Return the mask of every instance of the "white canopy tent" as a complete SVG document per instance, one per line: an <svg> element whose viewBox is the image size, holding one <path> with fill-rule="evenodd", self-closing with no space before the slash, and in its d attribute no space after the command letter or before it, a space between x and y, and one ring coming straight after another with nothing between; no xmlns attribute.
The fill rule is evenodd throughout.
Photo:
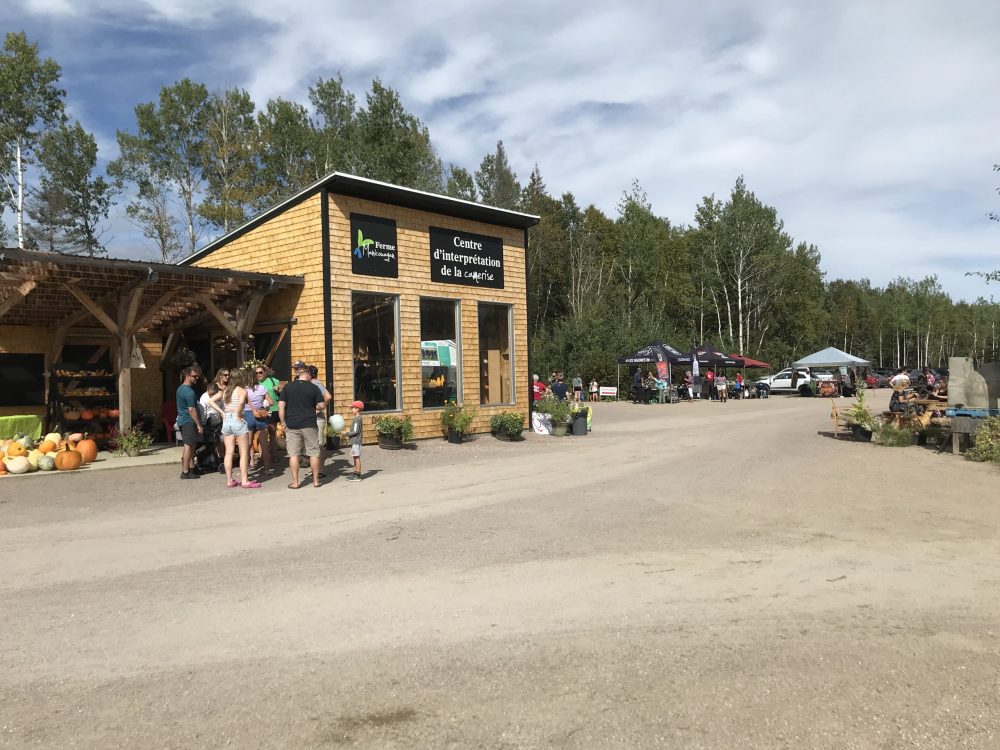
<svg viewBox="0 0 1000 750"><path fill-rule="evenodd" d="M792 367L807 367L811 368L820 367L871 367L871 362L847 353L834 347L830 347L807 356L793 363Z"/></svg>

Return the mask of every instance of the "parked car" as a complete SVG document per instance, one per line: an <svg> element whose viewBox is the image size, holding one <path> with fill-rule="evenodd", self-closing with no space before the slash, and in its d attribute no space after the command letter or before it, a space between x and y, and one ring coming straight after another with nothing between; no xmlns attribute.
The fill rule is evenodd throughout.
<svg viewBox="0 0 1000 750"><path fill-rule="evenodd" d="M824 380L832 380L834 375L824 370L811 371L807 368L799 368L793 385L793 368L786 368L774 375L762 377L756 381L758 390L777 393L798 393L803 396L813 396L813 390L810 385L810 381L814 383Z"/></svg>
<svg viewBox="0 0 1000 750"><path fill-rule="evenodd" d="M865 379L866 387L870 389L889 387L889 380L891 376L887 370L874 370L869 372Z"/></svg>

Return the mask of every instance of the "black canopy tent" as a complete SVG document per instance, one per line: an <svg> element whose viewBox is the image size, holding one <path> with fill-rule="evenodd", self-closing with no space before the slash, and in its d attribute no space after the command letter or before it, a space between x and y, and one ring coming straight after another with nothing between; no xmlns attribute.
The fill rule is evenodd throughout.
<svg viewBox="0 0 1000 750"><path fill-rule="evenodd" d="M732 356L725 354L715 347L710 343L706 343L696 348L696 353L698 360L699 366L718 367L744 367L744 359L740 357ZM687 361L691 361L690 356Z"/></svg>
<svg viewBox="0 0 1000 750"><path fill-rule="evenodd" d="M666 362L668 371L667 378L669 384L672 380L672 365L692 362L690 354L685 354L661 340L656 340L632 354L618 358L618 386L620 391L620 364L632 365L649 364L659 362Z"/></svg>

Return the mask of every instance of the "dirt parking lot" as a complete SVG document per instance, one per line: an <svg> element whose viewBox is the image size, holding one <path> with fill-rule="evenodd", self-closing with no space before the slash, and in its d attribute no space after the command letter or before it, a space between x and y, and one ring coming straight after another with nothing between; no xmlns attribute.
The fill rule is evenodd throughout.
<svg viewBox="0 0 1000 750"><path fill-rule="evenodd" d="M500 443L487 436L462 446L425 442L401 454L365 448L366 482L347 484L345 456L335 457L325 487L287 490L287 473L256 491L228 490L218 476L180 483L176 465L0 481L0 746L63 748L203 748L439 747L526 748L998 748L1000 736L1000 471L923 448L892 449L830 439L829 401L774 397L765 401L647 406L599 403L590 437Z"/></svg>

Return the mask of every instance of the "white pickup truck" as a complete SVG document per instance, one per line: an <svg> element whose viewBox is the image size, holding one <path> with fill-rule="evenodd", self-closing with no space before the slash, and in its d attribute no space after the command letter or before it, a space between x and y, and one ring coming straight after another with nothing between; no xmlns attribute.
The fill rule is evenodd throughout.
<svg viewBox="0 0 1000 750"><path fill-rule="evenodd" d="M830 372L822 370L811 370L807 368L799 368L793 385L793 368L785 368L775 375L763 377L757 380L758 391L766 390L768 395L770 392L781 393L798 393L804 396L812 396L813 392L809 385L810 381L832 380L833 376Z"/></svg>

